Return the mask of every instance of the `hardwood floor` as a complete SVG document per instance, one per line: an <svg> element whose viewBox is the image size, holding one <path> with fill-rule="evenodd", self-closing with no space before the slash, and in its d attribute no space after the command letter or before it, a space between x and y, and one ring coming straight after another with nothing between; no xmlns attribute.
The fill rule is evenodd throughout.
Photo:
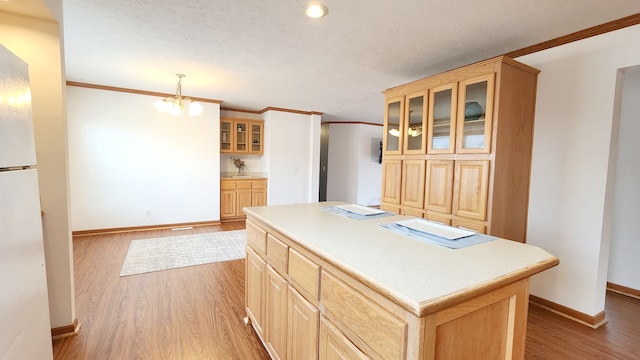
<svg viewBox="0 0 640 360"><path fill-rule="evenodd" d="M89 359L93 360L140 359L223 359L260 360L269 358L261 343L250 326L244 326L244 259L123 277L119 273L131 240L194 233L233 230L244 228L244 221L181 231L162 230L78 237L74 239L74 252L76 299L76 315L81 325L79 335L56 340L53 344L54 359ZM587 327L535 306L530 305L525 360L601 359L628 360L640 359L640 300L613 293L607 293L606 308L608 323L596 330Z"/></svg>
<svg viewBox="0 0 640 360"><path fill-rule="evenodd" d="M268 355L251 327L244 325L244 260L238 260L121 277L119 273L131 240L203 232L234 230L244 228L244 221L181 231L164 230L79 237L74 239L74 249L76 301L76 315L81 325L79 335L53 341L54 359L131 360L136 359L269 359Z"/></svg>
<svg viewBox="0 0 640 360"><path fill-rule="evenodd" d="M613 292L607 291L605 307L605 311L608 322L596 330L573 321L534 305L529 306L525 359L530 360L595 360L599 359L616 360L635 360L640 359L640 300Z"/></svg>

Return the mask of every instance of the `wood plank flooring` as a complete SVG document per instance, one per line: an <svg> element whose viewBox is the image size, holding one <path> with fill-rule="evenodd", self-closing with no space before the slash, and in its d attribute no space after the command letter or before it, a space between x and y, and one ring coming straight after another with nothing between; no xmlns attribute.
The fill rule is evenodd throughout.
<svg viewBox="0 0 640 360"><path fill-rule="evenodd" d="M239 222L179 231L165 230L79 237L74 239L74 258L76 298L76 315L81 326L78 336L53 341L54 359L130 360L135 359L157 360L162 359L269 359L268 355L251 327L244 325L244 260L239 260L202 265L123 277L119 274L131 240L196 233L242 229L245 222Z"/></svg>
<svg viewBox="0 0 640 360"><path fill-rule="evenodd" d="M74 238L74 256L76 299L76 315L81 326L78 336L55 340L53 344L54 359L128 360L137 359L219 359L260 360L269 358L252 328L244 325L244 259L123 277L119 273L131 240L196 233L244 229L244 221L181 231L162 230L78 237ZM599 329L594 330L535 306L530 306L525 360L601 359L624 360L640 359L640 300L608 292L606 306L608 323Z"/></svg>

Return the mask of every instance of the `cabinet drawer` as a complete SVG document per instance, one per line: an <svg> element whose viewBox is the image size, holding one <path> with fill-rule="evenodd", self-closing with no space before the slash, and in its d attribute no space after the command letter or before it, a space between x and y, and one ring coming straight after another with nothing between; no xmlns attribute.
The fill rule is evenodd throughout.
<svg viewBox="0 0 640 360"><path fill-rule="evenodd" d="M322 279L321 302L325 308L327 317L351 339L357 347L374 358L389 359L404 359L406 354L407 323L384 309L362 294L326 271L322 271Z"/></svg>
<svg viewBox="0 0 640 360"><path fill-rule="evenodd" d="M220 185L221 190L232 190L236 189L236 181L225 180L221 180Z"/></svg>
<svg viewBox="0 0 640 360"><path fill-rule="evenodd" d="M295 288L309 301L316 305L319 297L320 266L314 263L298 252L293 249L289 249L288 268L288 274Z"/></svg>
<svg viewBox="0 0 640 360"><path fill-rule="evenodd" d="M267 187L267 181L265 180L255 180L250 183L253 185L251 185L253 189L266 189Z"/></svg>
<svg viewBox="0 0 640 360"><path fill-rule="evenodd" d="M251 181L248 181L245 180L241 181L237 181L236 184L236 188L239 189L251 189Z"/></svg>
<svg viewBox="0 0 640 360"><path fill-rule="evenodd" d="M256 225L250 221L246 221L246 231L247 243L251 245L256 252L262 256L266 256L266 243L267 233Z"/></svg>
<svg viewBox="0 0 640 360"><path fill-rule="evenodd" d="M269 262L273 267L277 271L282 274L287 274L288 252L289 246L279 240L271 234L267 234L267 239L266 250L267 258Z"/></svg>

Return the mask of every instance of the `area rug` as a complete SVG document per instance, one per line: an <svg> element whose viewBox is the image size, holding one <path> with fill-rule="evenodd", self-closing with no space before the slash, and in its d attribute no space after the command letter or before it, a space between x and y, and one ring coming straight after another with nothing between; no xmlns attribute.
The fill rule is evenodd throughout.
<svg viewBox="0 0 640 360"><path fill-rule="evenodd" d="M125 276L183 267L244 258L246 242L245 230L228 231L198 234L193 234L131 241L129 249L119 276Z"/></svg>

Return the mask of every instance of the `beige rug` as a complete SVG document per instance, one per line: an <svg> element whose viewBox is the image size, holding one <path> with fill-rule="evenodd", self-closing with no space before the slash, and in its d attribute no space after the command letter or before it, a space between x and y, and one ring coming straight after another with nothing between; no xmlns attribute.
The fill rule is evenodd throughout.
<svg viewBox="0 0 640 360"><path fill-rule="evenodd" d="M120 276L124 276L177 268L238 259L244 258L246 242L245 230L230 231L198 234L193 234L131 241L130 246L121 271Z"/></svg>

